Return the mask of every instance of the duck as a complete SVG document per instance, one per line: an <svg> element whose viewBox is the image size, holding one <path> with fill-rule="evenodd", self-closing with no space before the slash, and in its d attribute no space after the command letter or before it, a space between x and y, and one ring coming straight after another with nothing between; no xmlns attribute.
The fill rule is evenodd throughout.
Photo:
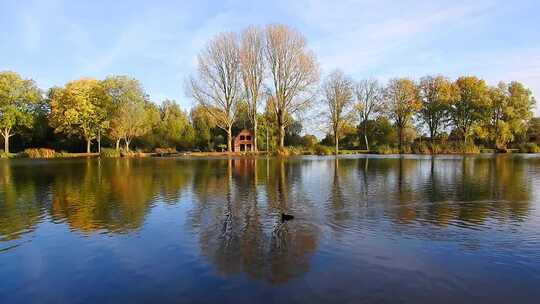
<svg viewBox="0 0 540 304"><path fill-rule="evenodd" d="M291 220L295 219L294 218L294 216L289 214L281 213L281 221L283 222Z"/></svg>

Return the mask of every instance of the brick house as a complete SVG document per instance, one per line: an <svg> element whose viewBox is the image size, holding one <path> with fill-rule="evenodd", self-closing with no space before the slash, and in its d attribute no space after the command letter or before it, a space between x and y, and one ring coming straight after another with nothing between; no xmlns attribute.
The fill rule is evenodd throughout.
<svg viewBox="0 0 540 304"><path fill-rule="evenodd" d="M253 135L252 132L246 129L244 129L234 138L234 142L233 147L234 152L247 152L254 151L253 139Z"/></svg>

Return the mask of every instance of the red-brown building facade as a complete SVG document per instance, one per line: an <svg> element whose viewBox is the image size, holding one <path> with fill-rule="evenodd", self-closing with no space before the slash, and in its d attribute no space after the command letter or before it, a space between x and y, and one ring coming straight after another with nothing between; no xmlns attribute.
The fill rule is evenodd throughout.
<svg viewBox="0 0 540 304"><path fill-rule="evenodd" d="M254 151L253 139L253 135L252 132L246 129L243 129L234 139L234 152L247 152Z"/></svg>

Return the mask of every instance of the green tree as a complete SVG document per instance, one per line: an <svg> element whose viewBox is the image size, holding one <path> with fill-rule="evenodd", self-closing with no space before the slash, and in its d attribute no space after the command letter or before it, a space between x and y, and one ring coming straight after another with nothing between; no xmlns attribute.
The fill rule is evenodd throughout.
<svg viewBox="0 0 540 304"><path fill-rule="evenodd" d="M143 105L148 102L148 97L139 81L133 78L126 76L110 76L102 81L102 85L111 102L111 110L108 114L111 121L109 128L109 137L115 141L116 150L119 150L120 146L120 141L126 137L127 122L124 122L122 117L120 117L121 114L126 115L129 107L125 106L128 104L134 105L139 104Z"/></svg>
<svg viewBox="0 0 540 304"><path fill-rule="evenodd" d="M485 120L489 103L488 92L488 88L484 80L478 78L473 76L459 77L455 82L458 92L455 98L451 103L450 108L450 117L456 130L463 139L464 142L467 142L474 125Z"/></svg>
<svg viewBox="0 0 540 304"><path fill-rule="evenodd" d="M212 141L212 131L215 127L215 123L213 117L209 115L205 109L201 106L197 105L191 109L190 116L191 122L194 129L194 139L195 145L199 148L203 150L209 151L215 149Z"/></svg>
<svg viewBox="0 0 540 304"><path fill-rule="evenodd" d="M56 133L64 133L71 136L78 136L84 139L87 143L86 152L91 153L91 142L97 138L99 132L107 121L109 106L110 104L109 99L100 81L93 79L85 78L67 83L65 87L52 91L51 105L50 122Z"/></svg>
<svg viewBox="0 0 540 304"><path fill-rule="evenodd" d="M42 98L41 92L32 80L27 79L23 79L17 74L11 71L0 72L0 127L4 142L4 151L9 154L9 139L21 128L29 128L32 126L35 110Z"/></svg>
<svg viewBox="0 0 540 304"><path fill-rule="evenodd" d="M536 142L540 145L540 117L535 117L530 120L527 132L527 140L530 141Z"/></svg>
<svg viewBox="0 0 540 304"><path fill-rule="evenodd" d="M147 133L152 128L152 121L151 112L147 108L146 104L134 101L128 101L128 102L121 104L116 115L111 122L112 129L117 129L122 136L125 146L126 151L130 151L130 144L133 139Z"/></svg>
<svg viewBox="0 0 540 304"><path fill-rule="evenodd" d="M404 137L404 130L411 124L413 116L421 107L421 103L419 99L417 87L412 80L405 78L401 78L399 79L391 79L385 89L385 107L389 117L393 120L398 132L398 145L401 154L402 152L402 148Z"/></svg>
<svg viewBox="0 0 540 304"><path fill-rule="evenodd" d="M174 100L165 100L160 107L160 121L157 128L159 136L162 140L162 146L172 147L173 146L179 146L183 148L191 147L193 145L194 137L194 130L190 123L187 113L181 109L179 105Z"/></svg>
<svg viewBox="0 0 540 304"><path fill-rule="evenodd" d="M439 135L441 129L448 120L448 114L450 102L456 98L457 94L457 88L446 78L442 76L424 76L419 83L419 94L422 105L419 113L421 119L428 128L431 142Z"/></svg>

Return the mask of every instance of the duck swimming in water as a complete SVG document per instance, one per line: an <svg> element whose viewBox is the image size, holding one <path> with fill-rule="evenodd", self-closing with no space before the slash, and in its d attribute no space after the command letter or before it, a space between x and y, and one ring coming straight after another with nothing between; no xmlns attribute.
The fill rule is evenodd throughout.
<svg viewBox="0 0 540 304"><path fill-rule="evenodd" d="M281 222L290 221L288 220L293 220L294 218L294 216L292 215L287 214L283 213L281 213Z"/></svg>

